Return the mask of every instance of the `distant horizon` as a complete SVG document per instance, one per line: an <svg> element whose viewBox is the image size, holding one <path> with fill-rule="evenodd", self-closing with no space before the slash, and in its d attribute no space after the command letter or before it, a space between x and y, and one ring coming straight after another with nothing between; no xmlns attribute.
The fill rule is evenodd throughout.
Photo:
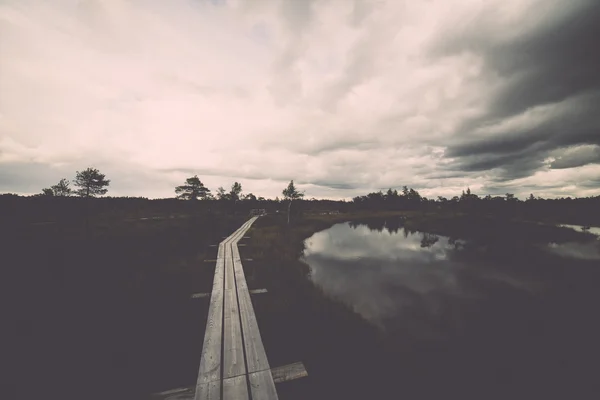
<svg viewBox="0 0 600 400"><path fill-rule="evenodd" d="M546 198L600 196L600 60L600 2L596 0L512 0L477 2L470 0L434 0L423 2L364 0L210 0L128 1L86 0L77 1L4 0L0 4L0 192L33 195L84 168L95 166L112 181L108 195L168 198L190 176L196 175L213 191L239 181L245 192L275 198L292 178L308 197L340 199L406 185L429 197L460 195L467 187L482 196L512 193L522 199L531 194Z"/></svg>
<svg viewBox="0 0 600 400"><path fill-rule="evenodd" d="M342 201L351 202L356 196L361 196L380 191L384 193L390 188L376 189L366 191L350 197L342 197L338 198L330 197L322 197L312 196L305 194L304 200L310 200L313 198L320 200ZM160 200L175 199L176 195L174 191L172 196L158 197L151 197L142 195L122 194L112 194L109 185L109 192L103 196L98 196L98 198L114 197L115 198L145 198L149 200ZM519 200L524 201L532 194L537 198L549 199L572 198L587 198L600 197L600 193L595 195L583 196L576 196L567 194L551 197L540 196L535 193L531 193L521 196L515 195ZM16 195L26 197L40 195L41 191L34 193L25 193L3 192L0 195ZM490 193L480 194L473 191L471 193L481 198L483 198L489 195L493 197L505 197L506 193L502 193L494 194ZM281 194L274 196L265 196L258 193L251 192L257 197L262 197L266 200L275 200L277 196L282 201L284 196ZM432 200L438 200L438 195L434 195L432 196L424 195L418 188L412 188L419 192L422 196ZM450 199L455 196L461 197L462 191L452 195L439 195L443 197ZM392 190L397 190L400 192L402 187L391 187ZM245 195L249 193L243 190L242 194ZM75 194L69 197L77 197ZM213 196L215 191L211 190ZM463 189L467 190L468 188Z"/></svg>

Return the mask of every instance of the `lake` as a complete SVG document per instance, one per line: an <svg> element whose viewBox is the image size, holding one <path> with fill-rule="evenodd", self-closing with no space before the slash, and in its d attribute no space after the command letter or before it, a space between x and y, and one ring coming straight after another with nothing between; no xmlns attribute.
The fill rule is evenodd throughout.
<svg viewBox="0 0 600 400"><path fill-rule="evenodd" d="M330 297L346 304L370 323L380 328L391 348L412 353L413 358L436 367L425 371L432 376L442 376L454 381L467 374L477 380L479 385L523 390L531 395L549 394L567 396L588 390L595 380L592 374L599 352L597 342L600 333L597 307L600 303L600 241L590 235L581 241L514 242L507 231L506 241L483 242L402 229L402 220L371 220L366 223L342 223L315 234L306 240L303 258L310 268L309 278Z"/></svg>

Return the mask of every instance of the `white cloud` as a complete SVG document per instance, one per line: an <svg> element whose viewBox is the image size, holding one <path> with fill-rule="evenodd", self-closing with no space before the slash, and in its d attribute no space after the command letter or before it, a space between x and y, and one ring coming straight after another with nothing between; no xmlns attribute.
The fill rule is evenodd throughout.
<svg viewBox="0 0 600 400"><path fill-rule="evenodd" d="M487 90L493 85L482 57L472 51L433 60L426 52L430 43L440 38L440 31L487 13L492 7L472 0L419 2L350 0L296 1L117 0L4 0L0 5L0 169L26 162L81 170L86 163L107 165L114 187L137 176L149 185L115 190L124 195L173 196L173 187L195 170L209 187L228 186L236 179L248 190L262 196L277 196L289 178L304 183L308 196L348 197L387 186L414 185L433 196L466 186L482 186L487 174L465 174L463 178L431 179L427 176L444 173L447 165L439 153L465 120L485 113ZM493 33L511 25L527 29L546 20L526 19L531 1L493 3L500 16ZM356 189L334 190L318 185L343 184ZM24 191L15 185L6 191Z"/></svg>

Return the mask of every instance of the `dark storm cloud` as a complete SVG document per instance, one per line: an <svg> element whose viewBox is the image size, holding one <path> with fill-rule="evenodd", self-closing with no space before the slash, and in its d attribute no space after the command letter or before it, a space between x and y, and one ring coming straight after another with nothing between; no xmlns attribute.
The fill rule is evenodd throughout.
<svg viewBox="0 0 600 400"><path fill-rule="evenodd" d="M533 146L538 146L538 151L547 150L558 147L580 144L600 144L600 117L598 111L598 105L600 101L600 86L596 93L574 98L567 102L561 103L537 114L533 113L529 118L523 118L523 122L517 126L498 129L498 134L482 139L472 138L468 141L454 145L447 154L454 157L480 153L511 154ZM531 108L539 105L532 103ZM484 124L482 130L486 130Z"/></svg>
<svg viewBox="0 0 600 400"><path fill-rule="evenodd" d="M503 116L515 114L535 105L561 101L569 97L586 92L597 92L600 88L600 53L597 49L600 35L600 2L593 0L569 12L554 25L546 26L506 46L492 46L488 57L490 63L500 75L510 77L511 81L492 103L496 115ZM564 2L565 7L569 8L569 2Z"/></svg>
<svg viewBox="0 0 600 400"><path fill-rule="evenodd" d="M570 151L568 150L561 155L549 164L551 168L556 169L572 168L594 163L600 163L600 146L585 146L576 148Z"/></svg>
<svg viewBox="0 0 600 400"><path fill-rule="evenodd" d="M503 117L519 113L534 105L557 102L582 92L597 91L600 86L600 52L597 51L600 34L600 2L593 0L574 1L570 2L554 2L545 10L531 10L542 14L545 21L531 31L507 41L499 38L485 26L489 15L483 16L454 35L446 35L433 46L433 54L446 55L458 53L462 51L471 51L483 56L489 73L497 74L508 81L491 102L491 112L489 117Z"/></svg>
<svg viewBox="0 0 600 400"><path fill-rule="evenodd" d="M490 155L482 155L463 157L456 168L469 172L487 171L498 168L501 173L501 180L507 180L516 179L528 176L534 171L541 169L544 165L543 160L538 158L539 153L527 153L523 154L516 154L504 156Z"/></svg>
<svg viewBox="0 0 600 400"><path fill-rule="evenodd" d="M491 92L486 105L487 111L483 116L466 121L459 130L457 136L450 141L446 156L456 159L455 167L460 170L477 171L498 168L503 179L512 179L529 175L544 166L543 162L551 152L571 146L600 143L600 43L600 1L574 1L549 4L548 8L532 10L541 14L544 21L528 32L506 39L486 26L487 16L483 16L457 33L448 35L436 42L431 54L439 57L470 51L483 57L486 74L489 79L500 79L499 89ZM591 152L554 162L552 168L569 168L597 162L597 153Z"/></svg>

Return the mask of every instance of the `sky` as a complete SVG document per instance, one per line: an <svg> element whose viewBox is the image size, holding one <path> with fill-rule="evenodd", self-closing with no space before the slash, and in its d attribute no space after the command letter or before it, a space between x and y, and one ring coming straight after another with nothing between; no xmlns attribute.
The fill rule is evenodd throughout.
<svg viewBox="0 0 600 400"><path fill-rule="evenodd" d="M274 199L292 178L308 198L348 199L380 189L410 187L429 197L458 195L468 187L477 194L555 197L600 195L600 1L591 0L167 0L0 0L0 193L34 194L90 166L97 168L111 180L109 196L175 197L174 187L195 174L212 191L239 181L245 192Z"/></svg>

